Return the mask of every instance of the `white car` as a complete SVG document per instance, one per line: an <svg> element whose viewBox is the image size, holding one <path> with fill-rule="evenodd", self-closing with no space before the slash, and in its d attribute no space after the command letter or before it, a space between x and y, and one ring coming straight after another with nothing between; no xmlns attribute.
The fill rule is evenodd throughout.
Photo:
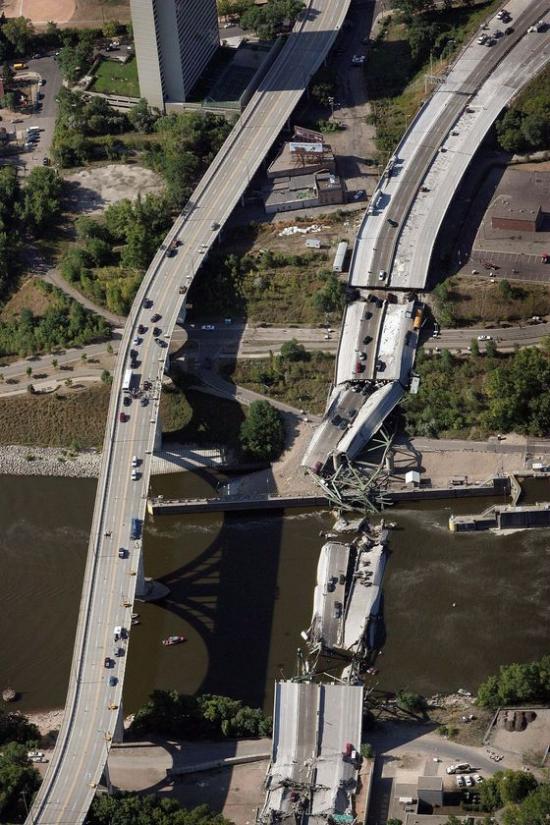
<svg viewBox="0 0 550 825"><path fill-rule="evenodd" d="M478 774L474 775L474 777L475 783L481 783L484 781L482 776Z"/></svg>
<svg viewBox="0 0 550 825"><path fill-rule="evenodd" d="M479 335L477 338L478 341L487 341L492 340L492 336L490 335Z"/></svg>
<svg viewBox="0 0 550 825"><path fill-rule="evenodd" d="M134 480L138 480L139 476L137 469L133 468L131 472L131 479Z"/></svg>
<svg viewBox="0 0 550 825"><path fill-rule="evenodd" d="M380 270L378 275L378 279L381 281L384 281L387 277L387 271L383 270Z"/></svg>
<svg viewBox="0 0 550 825"><path fill-rule="evenodd" d="M205 324L207 325L201 325L201 330L204 330L211 331L215 329L215 325L209 324Z"/></svg>

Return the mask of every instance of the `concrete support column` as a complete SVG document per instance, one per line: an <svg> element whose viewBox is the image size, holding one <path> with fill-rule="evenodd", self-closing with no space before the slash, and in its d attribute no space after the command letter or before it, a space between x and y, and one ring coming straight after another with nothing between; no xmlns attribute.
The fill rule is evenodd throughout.
<svg viewBox="0 0 550 825"><path fill-rule="evenodd" d="M112 744L121 744L123 741L124 731L123 719L124 717L122 700L121 702L118 711L115 729L112 735Z"/></svg>
<svg viewBox="0 0 550 825"><path fill-rule="evenodd" d="M153 453L159 453L162 449L162 426L159 412L157 419L155 433L153 448Z"/></svg>
<svg viewBox="0 0 550 825"><path fill-rule="evenodd" d="M141 546L140 546L138 558L138 562L136 570L137 581L136 582L136 598L141 598L145 596L147 591L147 587L144 574L143 555L143 551Z"/></svg>

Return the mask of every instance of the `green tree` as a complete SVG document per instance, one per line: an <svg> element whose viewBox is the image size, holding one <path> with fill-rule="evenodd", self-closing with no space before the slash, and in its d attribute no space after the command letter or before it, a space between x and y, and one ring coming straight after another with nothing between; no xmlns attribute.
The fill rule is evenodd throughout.
<svg viewBox="0 0 550 825"><path fill-rule="evenodd" d="M11 18L2 23L1 29L2 35L12 44L14 49L17 54L23 56L27 51L30 39L33 37L34 31L31 21L21 16L22 17Z"/></svg>
<svg viewBox="0 0 550 825"><path fill-rule="evenodd" d="M99 795L94 798L87 819L88 825L233 825L220 814L215 814L205 805L188 810L181 808L178 802L174 799L162 798L156 795L146 796L131 793L125 794L120 792L110 795Z"/></svg>
<svg viewBox="0 0 550 825"><path fill-rule="evenodd" d="M546 783L542 783L518 804L507 805L502 815L503 825L547 825L550 817L550 784Z"/></svg>
<svg viewBox="0 0 550 825"><path fill-rule="evenodd" d="M494 358L497 356L497 347L495 341L491 339L486 342L485 347L485 352L487 357Z"/></svg>
<svg viewBox="0 0 550 825"><path fill-rule="evenodd" d="M110 20L103 23L102 29L102 33L105 38L114 38L119 33L120 27L120 23L116 20Z"/></svg>
<svg viewBox="0 0 550 825"><path fill-rule="evenodd" d="M22 200L20 206L20 214L27 227L33 231L36 235L40 235L45 229L53 224L58 220L61 210L61 196L63 185L63 181L56 171L48 167L36 167L29 174L22 192Z"/></svg>
<svg viewBox="0 0 550 825"><path fill-rule="evenodd" d="M343 308L344 302L344 286L333 273L331 273L325 277L325 283L323 287L314 294L314 304L320 311L329 313L339 311Z"/></svg>
<svg viewBox="0 0 550 825"><path fill-rule="evenodd" d="M508 299L512 298L513 294L512 288L508 280L503 279L499 281L498 288L499 292L503 298Z"/></svg>
<svg viewBox="0 0 550 825"><path fill-rule="evenodd" d="M26 745L11 742L3 745L0 755L0 819L4 822L19 820L25 813L24 798L29 807L34 793L40 784L39 775L28 758Z"/></svg>
<svg viewBox="0 0 550 825"><path fill-rule="evenodd" d="M295 338L294 338L289 341L284 343L281 345L280 354L282 359L291 362L304 361L308 359L308 354L304 346L298 342Z"/></svg>
<svg viewBox="0 0 550 825"><path fill-rule="evenodd" d="M131 108L128 114L128 119L134 130L147 133L152 132L154 125L159 116L158 110L151 109L145 99L141 98L137 104Z"/></svg>
<svg viewBox="0 0 550 825"><path fill-rule="evenodd" d="M101 381L104 383L108 385L112 384L113 379L112 375L109 370L104 369L101 374Z"/></svg>
<svg viewBox="0 0 550 825"><path fill-rule="evenodd" d="M266 401L253 401L250 406L248 414L241 426L240 440L243 450L256 458L264 460L273 460L279 456L284 446L284 426L279 412Z"/></svg>
<svg viewBox="0 0 550 825"><path fill-rule="evenodd" d="M427 703L425 698L419 694L408 691L400 691L397 695L397 701L399 706L410 713L419 714L424 713L427 707Z"/></svg>

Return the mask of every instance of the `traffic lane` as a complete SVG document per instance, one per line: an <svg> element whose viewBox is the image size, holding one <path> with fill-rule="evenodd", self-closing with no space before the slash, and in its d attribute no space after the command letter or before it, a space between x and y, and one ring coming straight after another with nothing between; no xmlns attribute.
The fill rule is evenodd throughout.
<svg viewBox="0 0 550 825"><path fill-rule="evenodd" d="M497 45L490 50L488 60L485 53L465 82L461 90L456 90L457 98L450 98L434 127L429 133L429 140L435 145L429 146L421 144L414 156L414 166L409 160L404 180L409 179L409 183L405 182L404 187L399 187L392 199L394 204L399 197L402 205L392 207L391 201L388 208L393 218L401 223L408 214L420 182L424 178L432 158L435 154L434 149L440 145L465 105L464 97L459 95L459 92L470 94L476 92L483 80L492 72L499 61L512 50L514 45L520 40L529 22L538 18L545 8L545 3L538 2L535 9L529 8L517 21L519 28L515 36L501 39ZM383 227L381 235L377 240L377 255L374 259L373 271L384 269L390 272L399 238Z"/></svg>

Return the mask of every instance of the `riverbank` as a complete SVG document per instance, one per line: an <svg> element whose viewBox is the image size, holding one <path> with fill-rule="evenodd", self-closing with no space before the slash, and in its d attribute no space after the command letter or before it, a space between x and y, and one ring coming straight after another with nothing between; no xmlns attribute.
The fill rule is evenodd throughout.
<svg viewBox="0 0 550 825"><path fill-rule="evenodd" d="M31 447L12 445L0 446L0 475L65 477L80 478L97 478L99 474L101 455L97 450L86 450L75 452L59 448Z"/></svg>

